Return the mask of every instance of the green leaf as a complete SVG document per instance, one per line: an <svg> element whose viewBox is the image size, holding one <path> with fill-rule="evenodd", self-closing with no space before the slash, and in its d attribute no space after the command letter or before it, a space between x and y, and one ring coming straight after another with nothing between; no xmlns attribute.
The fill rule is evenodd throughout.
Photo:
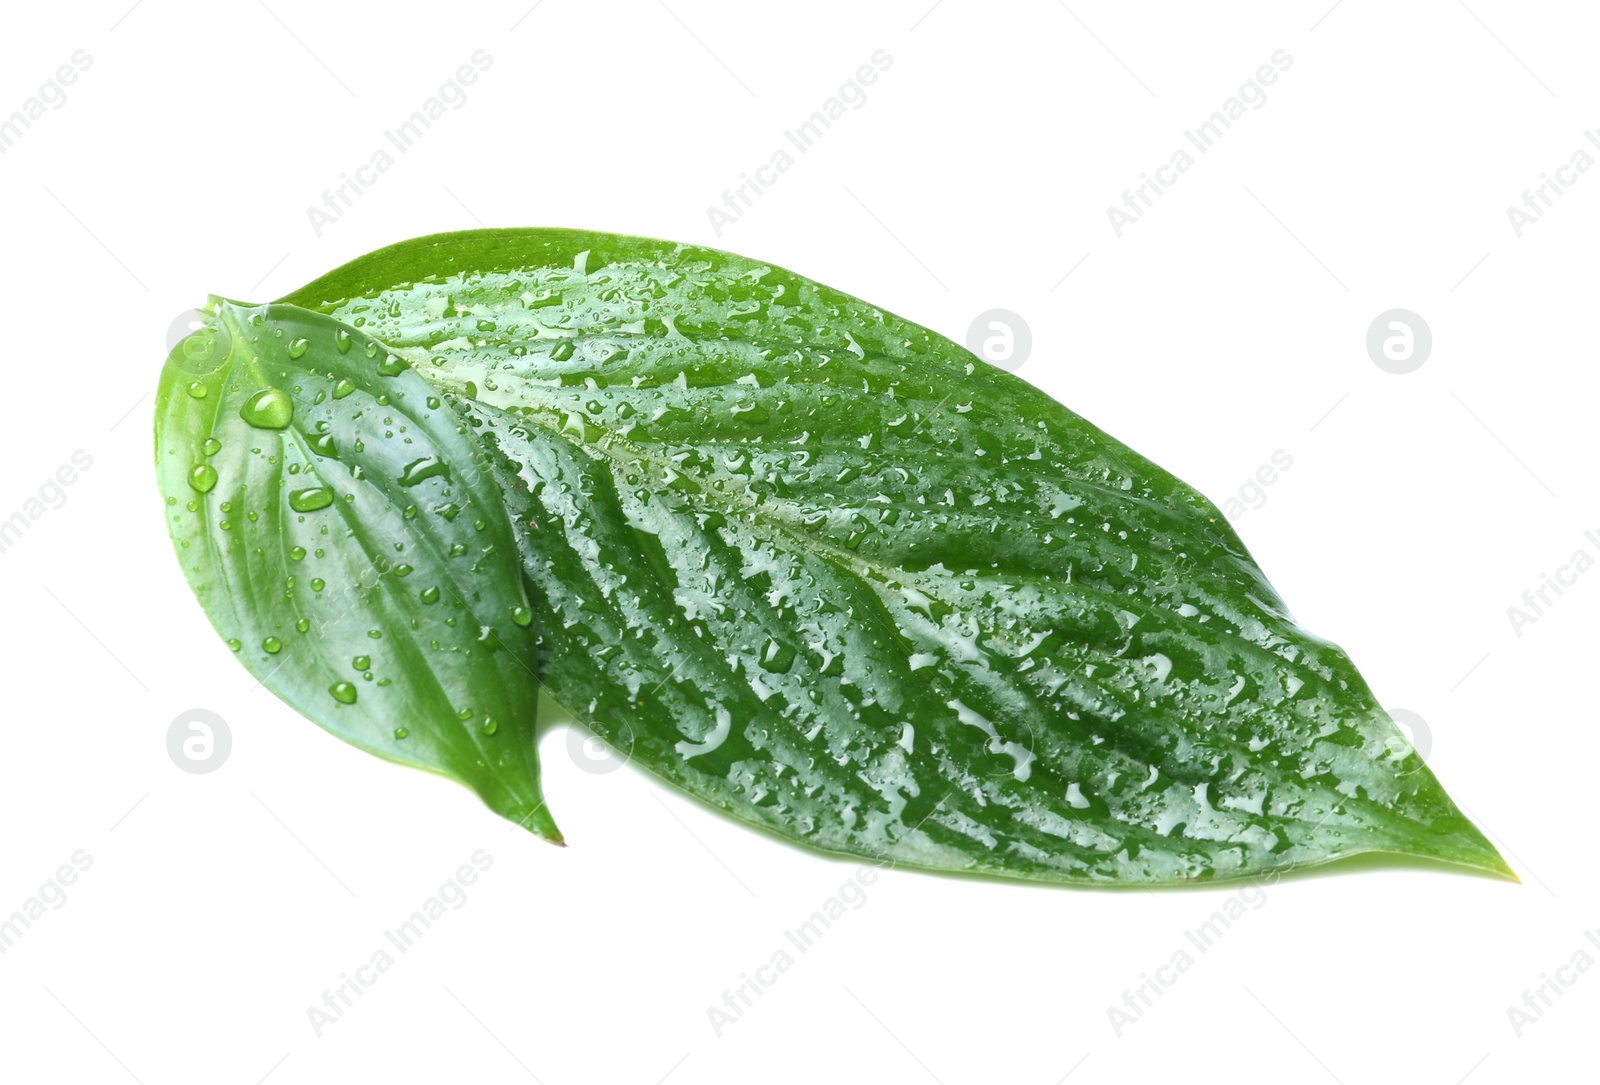
<svg viewBox="0 0 1600 1085"><path fill-rule="evenodd" d="M812 847L922 867L1068 882L1149 884L1245 876L1372 851L1425 856L1510 875L1499 855L1447 796L1340 650L1298 628L1223 516L1197 492L1017 378L992 368L937 334L785 270L726 253L637 238L562 230L507 230L423 237L361 258L286 298L383 342L449 395L486 453L514 530L534 615L535 671L554 698L649 770L731 815Z"/></svg>
<svg viewBox="0 0 1600 1085"><path fill-rule="evenodd" d="M558 843L561 837L542 801L533 736L537 686L532 674L532 617L502 496L461 419L400 359L378 342L327 317L282 304L250 308L213 298L209 323L175 348L161 377L156 408L157 471L170 530L184 573L215 626L248 669L274 693L335 735L384 758L445 774L471 787L497 812Z"/></svg>

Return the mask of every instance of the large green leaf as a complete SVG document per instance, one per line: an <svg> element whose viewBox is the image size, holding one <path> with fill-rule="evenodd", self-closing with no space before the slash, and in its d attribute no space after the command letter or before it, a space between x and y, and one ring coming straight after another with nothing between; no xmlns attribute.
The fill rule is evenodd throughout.
<svg viewBox="0 0 1600 1085"><path fill-rule="evenodd" d="M533 734L537 687L532 671L532 616L505 507L482 450L436 392L380 343L327 317L282 304L252 308L212 299L208 323L175 348L161 377L156 410L157 469L171 533L185 574L212 621L247 668L277 695L339 737L389 759L442 773L471 786L496 811L555 841L561 839L541 798Z"/></svg>
<svg viewBox="0 0 1600 1085"><path fill-rule="evenodd" d="M1414 853L1509 875L1499 855L1452 803L1340 649L1301 630L1212 502L1032 387L933 332L783 269L718 251L601 233L514 229L425 237L365 256L283 300L325 314L386 344L457 402L493 461L515 527L534 612L538 676L557 700L648 769L719 809L813 847L924 867L1064 881L1152 883L1242 876L1366 852Z"/></svg>

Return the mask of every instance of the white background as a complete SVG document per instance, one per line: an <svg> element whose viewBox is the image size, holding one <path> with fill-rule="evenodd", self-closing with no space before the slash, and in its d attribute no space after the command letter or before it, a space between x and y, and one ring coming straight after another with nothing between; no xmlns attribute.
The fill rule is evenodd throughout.
<svg viewBox="0 0 1600 1085"><path fill-rule="evenodd" d="M1600 970L1584 974L1519 1037L1506 1010L1581 949L1600 916L1591 773L1597 751L1592 673L1600 573L1584 576L1519 636L1506 612L1600 528L1592 486L1598 169L1517 237L1505 213L1600 125L1594 17L1574 3L1234 4L1226 16L1179 5L954 0L753 5L698 0L458 4L122 1L13 7L0 43L0 118L82 48L93 66L0 157L6 393L0 520L18 511L77 449L94 463L0 560L6 688L0 916L23 904L79 848L94 864L0 959L0 1074L14 1080L623 1082L886 1081L1089 1083L1146 1079L1508 1083L1587 1076ZM150 403L172 318L210 293L266 301L380 244L478 224L580 226L714 244L796 269L963 340L976 314L1000 306L1027 320L1034 346L1020 374L1222 502L1281 448L1294 463L1236 525L1304 625L1346 646L1385 704L1427 721L1435 772L1502 847L1523 885L1414 866L1348 867L1282 880L1204 955L1183 938L1239 890L1078 891L891 872L720 1037L706 1014L856 869L775 843L708 813L638 770L584 772L562 729L542 740L548 795L571 846L555 850L497 820L462 788L374 760L324 733L254 685L210 629L172 560L151 468ZM319 1038L306 1013L478 848L494 860L468 897ZM716 234L705 212L880 48L893 67L743 218ZM319 238L305 213L480 48L494 64L449 114ZM1119 239L1105 213L1280 48L1294 64L1208 154ZM1367 325L1395 306L1422 314L1435 347L1416 373L1388 375L1366 355ZM168 724L192 707L224 716L234 749L215 774L179 772L165 750ZM1186 946L1197 963L1118 1036L1106 1009Z"/></svg>

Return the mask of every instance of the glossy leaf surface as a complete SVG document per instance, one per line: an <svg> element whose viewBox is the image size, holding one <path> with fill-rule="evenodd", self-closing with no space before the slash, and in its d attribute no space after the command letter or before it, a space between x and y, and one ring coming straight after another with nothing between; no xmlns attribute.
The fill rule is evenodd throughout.
<svg viewBox="0 0 1600 1085"><path fill-rule="evenodd" d="M1206 498L1046 396L933 332L783 269L721 252L644 239L564 230L513 230L422 237L364 257L286 298L383 342L454 401L493 464L521 548L541 680L557 700L651 771L730 814L811 846L929 868L1073 882L1156 883L1246 875L1371 851L1417 854L1507 874L1503 861L1446 795L1341 650L1299 629L1228 523Z"/></svg>
<svg viewBox="0 0 1600 1085"><path fill-rule="evenodd" d="M481 448L441 397L383 345L324 316L283 304L250 308L214 299L208 324L175 348L162 375L156 410L157 469L169 527L184 573L217 629L247 668L278 696L337 736L388 759L441 773L473 787L494 810L553 840L560 837L542 802L533 737L537 685L532 672L532 619L505 506Z"/></svg>

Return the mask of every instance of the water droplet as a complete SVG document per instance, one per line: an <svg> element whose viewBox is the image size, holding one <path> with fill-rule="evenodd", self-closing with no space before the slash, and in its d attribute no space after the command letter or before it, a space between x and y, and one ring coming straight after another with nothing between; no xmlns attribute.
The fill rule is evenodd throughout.
<svg viewBox="0 0 1600 1085"><path fill-rule="evenodd" d="M329 686L329 692L335 700L343 704L355 704L358 695L356 687L348 681L339 681Z"/></svg>
<svg viewBox="0 0 1600 1085"><path fill-rule="evenodd" d="M405 370L406 366L404 360L397 355L389 354L384 361L376 366L377 372L382 375L391 377L397 376Z"/></svg>
<svg viewBox="0 0 1600 1085"><path fill-rule="evenodd" d="M332 489L325 487L314 487L291 492L289 499L290 508L298 512L310 512L325 508L332 504L334 500L334 495Z"/></svg>
<svg viewBox="0 0 1600 1085"><path fill-rule="evenodd" d="M262 642L262 648L269 654L277 654L282 648L282 643L279 638L272 636L268 636Z"/></svg>
<svg viewBox="0 0 1600 1085"><path fill-rule="evenodd" d="M363 671L370 670L371 666L371 660L369 656L363 655L353 657L352 664L357 671Z"/></svg>
<svg viewBox="0 0 1600 1085"><path fill-rule="evenodd" d="M296 620L295 626L296 630L303 634L308 632L310 628L310 620L303 618Z"/></svg>
<svg viewBox="0 0 1600 1085"><path fill-rule="evenodd" d="M218 477L216 470L208 464L200 464L192 468L188 476L188 482L191 488L201 493L205 493L211 490L216 484Z"/></svg>
<svg viewBox="0 0 1600 1085"><path fill-rule="evenodd" d="M512 611L512 619L517 625L525 627L531 623L533 616L531 610L522 606L515 606Z"/></svg>
<svg viewBox="0 0 1600 1085"><path fill-rule="evenodd" d="M413 567L407 564L398 564L394 569L395 576L404 577L410 575L413 571Z"/></svg>
<svg viewBox="0 0 1600 1085"><path fill-rule="evenodd" d="M487 735L494 735L498 730L499 725L497 720L492 717L486 717L482 727L483 733Z"/></svg>
<svg viewBox="0 0 1600 1085"><path fill-rule="evenodd" d="M336 384L332 392L333 399L338 400L346 397L356 391L356 386L350 381L346 379L340 379Z"/></svg>
<svg viewBox="0 0 1600 1085"><path fill-rule="evenodd" d="M203 453L208 457L215 454L222 449L221 443L214 438L207 437L202 444Z"/></svg>
<svg viewBox="0 0 1600 1085"><path fill-rule="evenodd" d="M763 670L773 673L788 673L798 654L793 647L773 639L767 643L758 661Z"/></svg>
<svg viewBox="0 0 1600 1085"><path fill-rule="evenodd" d="M425 604L432 604L437 602L440 597L440 590L436 587L430 587L421 591L420 595L421 601Z"/></svg>
<svg viewBox="0 0 1600 1085"><path fill-rule="evenodd" d="M291 359L299 359L305 354L309 346L309 340L304 337L300 337L291 342L288 349L288 354Z"/></svg>
<svg viewBox="0 0 1600 1085"><path fill-rule="evenodd" d="M190 396L197 399L204 399L208 394L208 389L206 385L199 381L193 381L187 387L187 391Z"/></svg>
<svg viewBox="0 0 1600 1085"><path fill-rule="evenodd" d="M435 456L425 456L407 464L402 475L398 481L401 486L413 487L430 478L443 477L446 482L450 482L450 473L448 465Z"/></svg>
<svg viewBox="0 0 1600 1085"><path fill-rule="evenodd" d="M242 644L240 640L235 638L229 638L226 643L230 650L236 652L241 650Z"/></svg>
<svg viewBox="0 0 1600 1085"><path fill-rule="evenodd" d="M294 561L299 561L304 559L306 555L305 548L298 546L293 546L289 552L289 557Z"/></svg>
<svg viewBox="0 0 1600 1085"><path fill-rule="evenodd" d="M266 388L252 395L240 411L240 415L247 423L256 428L276 430L287 428L293 416L293 400L287 392L276 388Z"/></svg>
<svg viewBox="0 0 1600 1085"><path fill-rule="evenodd" d="M326 585L324 579L315 577L310 580L310 586L314 592L320 593L324 590Z"/></svg>
<svg viewBox="0 0 1600 1085"><path fill-rule="evenodd" d="M393 730L394 737L398 740L404 740L409 734L409 730L405 727L398 727Z"/></svg>
<svg viewBox="0 0 1600 1085"><path fill-rule="evenodd" d="M564 361L570 359L576 350L570 339L562 338L551 350L549 356L552 361Z"/></svg>
<svg viewBox="0 0 1600 1085"><path fill-rule="evenodd" d="M341 354L348 353L351 345L352 339L348 330L341 327L335 331L334 337L336 346Z"/></svg>

